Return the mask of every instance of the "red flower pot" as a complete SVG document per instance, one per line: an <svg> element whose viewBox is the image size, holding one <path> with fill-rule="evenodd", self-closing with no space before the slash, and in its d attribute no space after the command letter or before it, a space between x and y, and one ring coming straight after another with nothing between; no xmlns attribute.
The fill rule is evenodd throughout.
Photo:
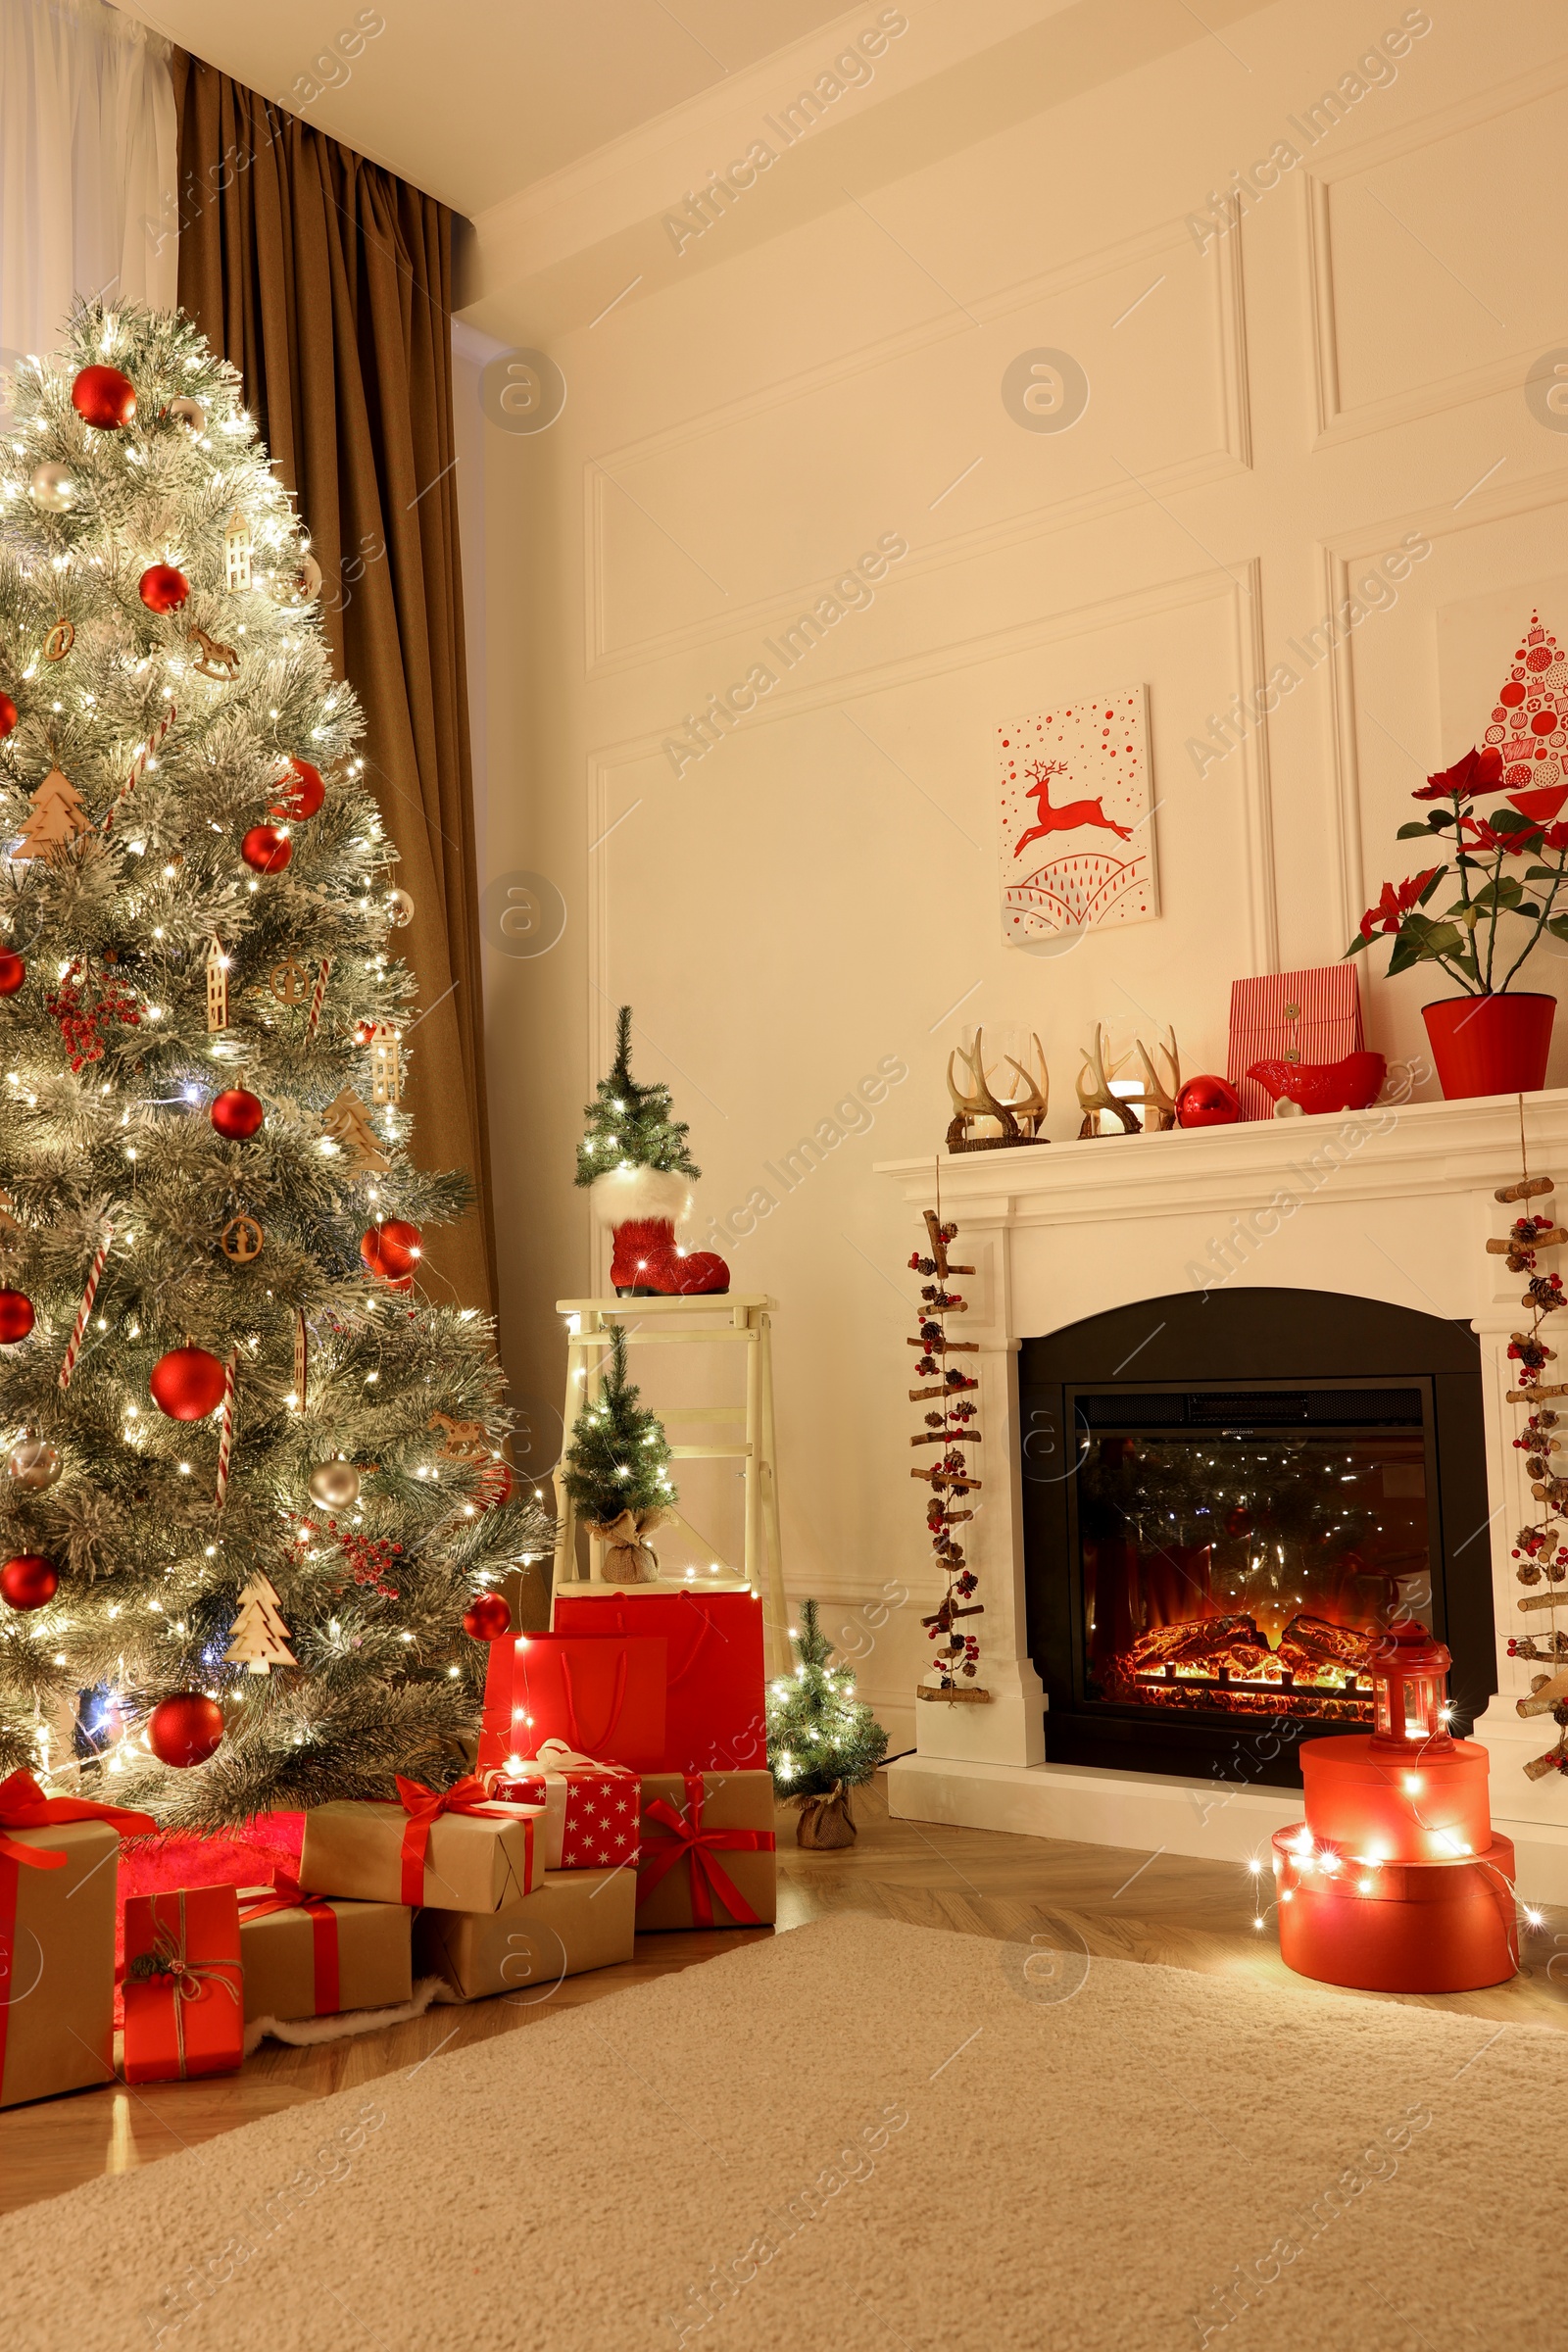
<svg viewBox="0 0 1568 2352"><path fill-rule="evenodd" d="M1423 1006L1423 1014L1443 1094L1448 1100L1540 1090L1544 1084L1556 1000L1546 995L1525 993L1450 998Z"/></svg>

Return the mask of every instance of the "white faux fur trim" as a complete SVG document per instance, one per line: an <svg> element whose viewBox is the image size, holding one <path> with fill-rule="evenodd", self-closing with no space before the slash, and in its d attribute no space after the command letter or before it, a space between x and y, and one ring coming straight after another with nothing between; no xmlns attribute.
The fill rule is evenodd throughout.
<svg viewBox="0 0 1568 2352"><path fill-rule="evenodd" d="M288 2044L304 2046L377 2031L420 2017L444 1987L441 1978L431 1977L416 1981L411 2000L403 2004L290 2020L258 2018L245 2025L243 2046L246 2057L252 2055L264 2037L270 2036Z"/></svg>
<svg viewBox="0 0 1568 2352"><path fill-rule="evenodd" d="M680 1173L634 1167L609 1170L595 1179L590 1189L600 1222L612 1228L628 1221L666 1218L677 1225L689 1215L693 1202L690 1180Z"/></svg>

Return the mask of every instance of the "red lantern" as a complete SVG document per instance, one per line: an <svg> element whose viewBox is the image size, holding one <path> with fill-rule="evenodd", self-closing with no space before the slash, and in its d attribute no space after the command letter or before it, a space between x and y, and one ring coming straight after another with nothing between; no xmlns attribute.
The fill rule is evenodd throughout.
<svg viewBox="0 0 1568 2352"><path fill-rule="evenodd" d="M290 761L291 776L280 789L280 798L270 812L275 817L298 822L307 820L319 810L325 799L325 784L318 769L308 761L294 757Z"/></svg>
<svg viewBox="0 0 1568 2352"><path fill-rule="evenodd" d="M421 1235L417 1226L403 1220L389 1219L366 1231L361 1243L361 1256L369 1271L395 1282L412 1277L413 1267L421 1255Z"/></svg>
<svg viewBox="0 0 1568 2352"><path fill-rule="evenodd" d="M24 959L19 954L9 952L0 952L0 997L8 997L17 993L24 984L26 974L26 967Z"/></svg>
<svg viewBox="0 0 1568 2352"><path fill-rule="evenodd" d="M31 1301L24 1293L13 1289L0 1290L0 1345L11 1345L24 1339L33 1330L35 1315Z"/></svg>
<svg viewBox="0 0 1568 2352"><path fill-rule="evenodd" d="M180 1692L164 1699L152 1710L146 1726L149 1747L162 1762L176 1768L189 1768L205 1762L219 1747L224 1733L222 1712L216 1701L201 1692Z"/></svg>
<svg viewBox="0 0 1568 2352"><path fill-rule="evenodd" d="M255 1095L244 1089L226 1089L216 1097L210 1108L210 1118L215 1129L227 1140L248 1140L262 1128L265 1116L264 1104Z"/></svg>
<svg viewBox="0 0 1568 2352"><path fill-rule="evenodd" d="M1368 1660L1374 1688L1375 1725L1372 1745L1409 1755L1409 1742L1422 1742L1423 1753L1435 1745L1447 1748L1453 1745L1446 1724L1446 1679L1452 1662L1448 1649L1419 1622L1407 1618L1395 1620L1373 1645Z"/></svg>
<svg viewBox="0 0 1568 2352"><path fill-rule="evenodd" d="M0 690L0 739L9 736L16 726L19 718L18 707L10 696Z"/></svg>
<svg viewBox="0 0 1568 2352"><path fill-rule="evenodd" d="M58 1590L59 1576L53 1564L42 1554L22 1554L8 1559L0 1569L0 1596L16 1611L31 1611L46 1605Z"/></svg>
<svg viewBox="0 0 1568 2352"><path fill-rule="evenodd" d="M1242 1119L1242 1106L1238 1096L1225 1079L1216 1075L1206 1074L1188 1079L1176 1097L1177 1124L1183 1128L1199 1128L1236 1123Z"/></svg>
<svg viewBox="0 0 1568 2352"><path fill-rule="evenodd" d="M121 429L130 423L136 413L136 395L132 383L121 370L104 365L92 365L80 370L74 379L71 396L74 407L87 424L102 430Z"/></svg>
<svg viewBox="0 0 1568 2352"><path fill-rule="evenodd" d="M500 1639L511 1631L511 1614L509 1605L504 1596L496 1592L487 1592L476 1597L465 1612L463 1623L465 1633L474 1640L490 1642Z"/></svg>
<svg viewBox="0 0 1568 2352"><path fill-rule="evenodd" d="M169 1418L192 1423L208 1416L222 1403L225 1382L224 1369L218 1357L192 1345L162 1355L150 1374L149 1387L155 1402Z"/></svg>
<svg viewBox="0 0 1568 2352"><path fill-rule="evenodd" d="M153 564L141 575L138 592L144 605L155 613L168 613L185 603L189 593L189 582L183 573L170 564Z"/></svg>
<svg viewBox="0 0 1568 2352"><path fill-rule="evenodd" d="M287 831L275 824L258 824L247 832L241 845L242 858L256 871L270 874L282 871L288 865L292 853L291 843Z"/></svg>

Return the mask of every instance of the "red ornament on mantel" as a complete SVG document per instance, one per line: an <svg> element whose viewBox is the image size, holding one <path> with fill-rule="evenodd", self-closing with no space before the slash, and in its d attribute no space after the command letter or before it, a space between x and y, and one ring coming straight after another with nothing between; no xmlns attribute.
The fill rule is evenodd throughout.
<svg viewBox="0 0 1568 2352"><path fill-rule="evenodd" d="M421 1254L421 1235L418 1227L404 1220L388 1219L365 1232L360 1246L362 1258L369 1271L396 1283L412 1277L413 1268Z"/></svg>
<svg viewBox="0 0 1568 2352"><path fill-rule="evenodd" d="M23 1292L13 1289L0 1290L0 1345L12 1345L25 1338L33 1329L35 1318L32 1302Z"/></svg>
<svg viewBox="0 0 1568 2352"><path fill-rule="evenodd" d="M1213 1074L1202 1074L1190 1079L1182 1086L1176 1098L1177 1125L1183 1128L1208 1127L1236 1123L1243 1117L1239 1096L1225 1079Z"/></svg>
<svg viewBox="0 0 1568 2352"><path fill-rule="evenodd" d="M210 1118L215 1129L227 1140L250 1140L264 1124L265 1110L262 1102L247 1089L226 1089L216 1097L210 1108Z"/></svg>
<svg viewBox="0 0 1568 2352"><path fill-rule="evenodd" d="M0 997L8 997L18 993L26 978L26 966L23 957L14 952L0 952Z"/></svg>
<svg viewBox="0 0 1568 2352"><path fill-rule="evenodd" d="M141 576L138 587L139 598L152 612L164 614L175 610L186 602L189 594L189 581L183 573L171 564L161 564L150 566Z"/></svg>
<svg viewBox="0 0 1568 2352"><path fill-rule="evenodd" d="M0 739L7 737L14 731L19 719L18 708L13 699L7 694L0 692Z"/></svg>
<svg viewBox="0 0 1568 2352"><path fill-rule="evenodd" d="M165 1353L153 1367L148 1387L161 1411L173 1420L192 1422L205 1418L223 1402L225 1380L223 1364L207 1350L191 1346Z"/></svg>
<svg viewBox="0 0 1568 2352"><path fill-rule="evenodd" d="M71 395L73 406L87 424L101 430L121 429L132 422L136 413L136 394L130 379L118 369L104 365L92 365L79 371L74 381Z"/></svg>
<svg viewBox="0 0 1568 2352"><path fill-rule="evenodd" d="M318 769L311 762L294 757L290 761L290 775L281 786L279 799L270 811L274 817L299 822L308 820L319 810L325 799L325 784Z"/></svg>
<svg viewBox="0 0 1568 2352"><path fill-rule="evenodd" d="M190 1768L207 1761L221 1742L225 1726L220 1705L204 1692L178 1692L161 1701L151 1712L146 1726L149 1748L162 1762L176 1768Z"/></svg>
<svg viewBox="0 0 1568 2352"><path fill-rule="evenodd" d="M32 1611L47 1604L58 1589L59 1575L52 1562L42 1555L28 1553L11 1557L0 1568L0 1596L14 1609L21 1612Z"/></svg>
<svg viewBox="0 0 1568 2352"><path fill-rule="evenodd" d="M277 824L258 824L247 831L241 845L242 858L256 871L270 874L282 871L291 860L292 847L288 833Z"/></svg>
<svg viewBox="0 0 1568 2352"><path fill-rule="evenodd" d="M473 1639L490 1642L500 1639L511 1631L511 1611L504 1596L496 1592L487 1592L476 1597L469 1605L463 1618L464 1632Z"/></svg>

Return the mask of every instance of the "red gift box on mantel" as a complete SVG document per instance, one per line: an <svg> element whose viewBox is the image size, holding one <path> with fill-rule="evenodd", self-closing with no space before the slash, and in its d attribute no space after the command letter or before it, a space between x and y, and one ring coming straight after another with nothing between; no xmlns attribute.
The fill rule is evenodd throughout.
<svg viewBox="0 0 1568 2352"><path fill-rule="evenodd" d="M605 1641L569 1638L564 1631L506 1637L490 1644L478 1765L484 1771L535 1753L551 1739L575 1751L639 1771L659 1768L665 1760L666 1646L658 1626L639 1622L627 1631L640 1638ZM586 1630L612 1635L617 1630L607 1624Z"/></svg>
<svg viewBox="0 0 1568 2352"><path fill-rule="evenodd" d="M638 1773L578 1754L556 1740L548 1740L532 1761L514 1759L486 1776L493 1795L524 1804L543 1804L544 1868L547 1872L633 1864L638 1860L641 1788Z"/></svg>
<svg viewBox="0 0 1568 2352"><path fill-rule="evenodd" d="M727 1772L762 1768L766 1761L765 1697L762 1601L753 1592L692 1590L638 1592L634 1590L584 1598L564 1588L556 1595L554 1622L558 1633L602 1640L647 1634L662 1636L667 1647L666 1718L662 1765L665 1771Z"/></svg>
<svg viewBox="0 0 1568 2352"><path fill-rule="evenodd" d="M124 2026L123 2070L126 2082L184 2080L236 2070L242 2062L244 2019L237 1894L232 1886L186 1889L128 1899L125 1906Z"/></svg>
<svg viewBox="0 0 1568 2352"><path fill-rule="evenodd" d="M1236 981L1232 985L1227 1078L1239 1095L1246 1120L1269 1118L1275 1113L1273 1100L1259 1082L1246 1076L1253 1062L1272 1060L1311 1065L1333 1063L1365 1049L1356 967L1344 963Z"/></svg>

